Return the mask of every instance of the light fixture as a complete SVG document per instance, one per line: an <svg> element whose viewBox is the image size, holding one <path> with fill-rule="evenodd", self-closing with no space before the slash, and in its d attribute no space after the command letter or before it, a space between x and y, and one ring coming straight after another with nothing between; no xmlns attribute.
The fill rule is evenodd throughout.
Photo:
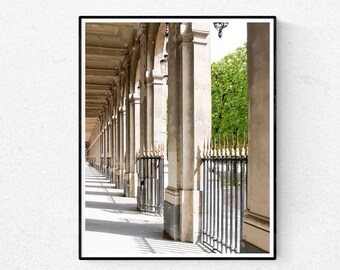
<svg viewBox="0 0 340 270"><path fill-rule="evenodd" d="M161 72L164 78L167 78L168 76L168 55L164 55L164 56L163 60L162 58L160 62Z"/></svg>
<svg viewBox="0 0 340 270"><path fill-rule="evenodd" d="M164 47L163 49L164 55L163 59L160 60L160 64L161 72L163 76L163 78L168 78L168 55L167 51L168 39L168 23L166 23L165 37L164 42Z"/></svg>
<svg viewBox="0 0 340 270"><path fill-rule="evenodd" d="M229 23L227 22L215 22L213 23L215 28L218 32L218 37L221 38L222 36L222 30L227 27Z"/></svg>

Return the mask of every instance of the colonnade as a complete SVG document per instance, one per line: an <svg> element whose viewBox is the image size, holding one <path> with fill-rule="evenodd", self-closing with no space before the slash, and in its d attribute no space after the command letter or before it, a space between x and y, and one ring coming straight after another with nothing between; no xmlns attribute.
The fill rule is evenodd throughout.
<svg viewBox="0 0 340 270"><path fill-rule="evenodd" d="M153 148L155 143L160 144L166 144L166 106L167 88L166 81L161 74L159 62L164 54L164 45L166 25L157 23L151 24L140 24L128 47L128 53L118 68L116 76L112 76L111 87L107 94L106 101L95 128L89 140L89 145L86 155L95 167L107 175L118 188L123 188L126 196L136 197L137 193L136 152Z"/></svg>
<svg viewBox="0 0 340 270"><path fill-rule="evenodd" d="M112 77L111 88L107 95L106 102L89 141L89 145L86 156L92 158L95 167L105 173L118 188L123 188L125 196L136 197L138 181L136 171L136 152L150 150L156 144L167 144L164 157L168 157L168 177L165 175L165 188L164 231L173 239L193 242L197 239L200 229L200 193L201 187L200 158L204 137L210 135L211 125L210 61L209 24L185 23L141 23L128 47L128 53L118 69L117 75ZM160 60L164 57L168 53L168 77L164 78L161 72ZM169 36L167 45L165 37L167 31ZM165 141L168 133L168 143ZM168 117L168 126L165 125Z"/></svg>
<svg viewBox="0 0 340 270"><path fill-rule="evenodd" d="M210 23L141 23L128 46L128 53L118 68L117 75L112 77L111 88L108 92L105 105L90 138L86 156L93 160L93 165L107 175L118 188L123 188L125 196L136 197L137 193L138 179L136 172L136 152L151 150L155 144L164 144L168 167L168 178L165 182L164 211L164 232L173 239L182 241L195 242L199 239L201 231L201 208L202 174L201 157L203 149L204 138L211 135L211 84L210 55ZM244 247L254 245L265 251L269 251L269 226L270 222L269 203L269 166L263 166L263 162L269 165L269 104L269 48L268 42L269 28L260 24L248 25L248 45L249 115L249 158L254 157L249 165L249 207L244 220ZM168 77L164 78L161 73L160 62L166 52L168 56ZM164 44L166 31L168 31L168 43ZM256 235L260 235L258 228L261 228L261 239ZM255 158L261 153L262 159ZM256 39L263 37L263 42Z"/></svg>

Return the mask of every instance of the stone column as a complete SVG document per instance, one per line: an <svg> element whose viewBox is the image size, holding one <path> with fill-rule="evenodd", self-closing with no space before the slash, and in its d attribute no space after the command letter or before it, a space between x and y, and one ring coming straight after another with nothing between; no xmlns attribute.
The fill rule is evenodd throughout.
<svg viewBox="0 0 340 270"><path fill-rule="evenodd" d="M147 41L147 25L143 23L140 27L140 82L140 143L141 151L146 150L147 146L147 134L146 129L147 131L146 120L147 122L146 115L146 79L145 81L147 66L147 45L146 47Z"/></svg>
<svg viewBox="0 0 340 270"><path fill-rule="evenodd" d="M100 172L102 172L102 168L103 164L102 165L103 149L103 117L101 114L100 119L100 158L99 162L100 166L99 168Z"/></svg>
<svg viewBox="0 0 340 270"><path fill-rule="evenodd" d="M248 206L243 219L243 240L241 244L241 252L270 252L270 97L270 76L269 72L270 68L269 37L269 23L248 23L247 29L248 77L248 101L249 101L248 114Z"/></svg>
<svg viewBox="0 0 340 270"><path fill-rule="evenodd" d="M146 141L147 149L151 150L152 147L153 149L154 143L154 97L153 76L152 71L147 71L146 74L146 126L147 136Z"/></svg>
<svg viewBox="0 0 340 270"><path fill-rule="evenodd" d="M104 107L104 113L103 132L103 147L104 165L104 175L106 176L107 158L107 110L108 108L106 104Z"/></svg>
<svg viewBox="0 0 340 270"><path fill-rule="evenodd" d="M153 109L154 133L154 143L158 145L159 144L164 144L166 141L166 110L167 106L166 102L167 98L167 88L165 85L164 87L165 83L161 74L154 74L153 87L153 93L154 105Z"/></svg>
<svg viewBox="0 0 340 270"><path fill-rule="evenodd" d="M193 231L192 233L194 242L198 239L201 233L202 202L201 201L202 196L201 191L203 188L203 171L201 159L203 149L204 139L211 135L211 66L208 59L211 59L210 25L206 23L192 23L193 43L193 49L194 53L193 57L194 67L193 65L194 86L194 138L194 177L192 185L194 190L193 195Z"/></svg>
<svg viewBox="0 0 340 270"><path fill-rule="evenodd" d="M177 45L180 41L180 24L176 23L169 23L168 60L168 68L169 72L168 77L168 160L169 164L168 173L168 185L165 190L164 213L164 232L169 235L173 240L180 240L180 200L179 183L181 179L181 165L180 161L181 147L180 143L181 139L180 118L181 89L179 85L181 75L180 64L181 55Z"/></svg>
<svg viewBox="0 0 340 270"><path fill-rule="evenodd" d="M209 60L211 57L210 24L204 23L192 23L193 43L193 49L194 53L193 57L194 67L193 65L194 86L194 138L194 177L192 185L194 191L193 194L193 230L192 234L195 242L198 238L201 232L201 218L202 212L201 191L203 188L203 171L201 159L203 149L204 139L211 135L211 66Z"/></svg>
<svg viewBox="0 0 340 270"><path fill-rule="evenodd" d="M183 173L180 193L181 207L181 213L180 217L181 221L181 241L188 241L192 242L196 237L199 229L197 220L200 194L194 181L194 153L195 149L194 140L194 67L193 59L194 60L192 25L190 23L181 24L182 41L181 45L182 49L182 108L181 112L182 122L182 173Z"/></svg>
<svg viewBox="0 0 340 270"><path fill-rule="evenodd" d="M130 187L129 194L130 192L130 197L136 197L137 195L137 183L138 177L135 169L136 165L135 163L136 157L136 151L138 151L136 147L136 136L139 136L139 119L137 114L135 114L139 112L139 93L129 94L129 106L130 114L129 112L130 138L130 158L129 167L130 165L129 174L129 181Z"/></svg>
<svg viewBox="0 0 340 270"><path fill-rule="evenodd" d="M130 110L129 108L130 104L129 100L130 86L130 64L131 58L132 57L128 56L125 59L124 65L125 73L125 92L124 90L125 106L124 124L125 130L125 158L124 160L125 164L124 168L125 168L124 180L126 183L127 190L126 188L125 192L125 196L130 196L129 185L130 185L129 181L130 165L130 118Z"/></svg>
<svg viewBox="0 0 340 270"><path fill-rule="evenodd" d="M115 183L117 189L118 182L117 184L116 170L117 172L117 118L116 109L114 109L114 113L112 117L113 134L112 138L113 146L112 164L112 178L113 176L112 182Z"/></svg>
<svg viewBox="0 0 340 270"><path fill-rule="evenodd" d="M121 131L122 137L121 144L122 142L121 155L121 173L122 185L123 189L126 185L128 180L126 177L128 177L128 175L126 175L126 107L125 105L120 109L122 110L121 119L122 123L122 127ZM126 189L123 195L128 196L127 191Z"/></svg>
<svg viewBox="0 0 340 270"><path fill-rule="evenodd" d="M169 85L168 102L169 124L168 128L169 144L169 185L166 190L165 197L165 209L164 226L165 230L172 238L190 242L196 242L200 234L201 226L201 194L200 189L201 175L201 162L200 155L205 136L210 135L211 129L211 112L210 59L209 24L183 23L179 32L175 25L170 24L169 39Z"/></svg>
<svg viewBox="0 0 340 270"><path fill-rule="evenodd" d="M120 162L121 148L121 127L120 114L121 116L120 107L120 80L119 76L116 77L117 91L117 115L116 136L116 176L117 188L122 188L120 181L120 174L121 166Z"/></svg>

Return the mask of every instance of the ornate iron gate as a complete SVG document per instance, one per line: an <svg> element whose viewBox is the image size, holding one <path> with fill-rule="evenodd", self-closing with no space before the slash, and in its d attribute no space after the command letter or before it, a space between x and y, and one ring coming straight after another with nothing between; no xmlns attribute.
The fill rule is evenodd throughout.
<svg viewBox="0 0 340 270"><path fill-rule="evenodd" d="M164 165L163 147L158 147L156 151L151 150L146 153L144 151L143 155L139 154L137 157L138 187L137 188L137 208L141 211L156 213L160 215L164 214L163 213L164 195Z"/></svg>
<svg viewBox="0 0 340 270"><path fill-rule="evenodd" d="M240 151L238 144L234 145L229 149L227 140L222 148L220 144L212 146L208 141L204 148L202 161L203 169L203 197L202 202L203 206L202 225L202 233L201 242L206 246L216 251L223 253L238 253L240 250L240 241L242 238L242 228L243 212L246 206L247 196L247 148L244 143Z"/></svg>

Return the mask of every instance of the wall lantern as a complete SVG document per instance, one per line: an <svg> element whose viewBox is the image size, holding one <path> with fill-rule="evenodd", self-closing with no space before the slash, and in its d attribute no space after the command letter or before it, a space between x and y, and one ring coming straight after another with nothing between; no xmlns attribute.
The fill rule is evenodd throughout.
<svg viewBox="0 0 340 270"><path fill-rule="evenodd" d="M164 78L167 78L168 76L168 55L164 55L164 57L160 62L161 72Z"/></svg>
<svg viewBox="0 0 340 270"><path fill-rule="evenodd" d="M229 23L227 22L214 22L213 24L215 28L218 32L218 37L221 38L222 36L222 30L227 27Z"/></svg>
<svg viewBox="0 0 340 270"><path fill-rule="evenodd" d="M165 36L163 52L164 52L164 57L160 61L161 72L163 76L163 78L168 78L168 55L167 51L168 41L168 35L169 31L168 27L169 27L168 23L166 23L166 27ZM167 83L168 85L168 82Z"/></svg>

